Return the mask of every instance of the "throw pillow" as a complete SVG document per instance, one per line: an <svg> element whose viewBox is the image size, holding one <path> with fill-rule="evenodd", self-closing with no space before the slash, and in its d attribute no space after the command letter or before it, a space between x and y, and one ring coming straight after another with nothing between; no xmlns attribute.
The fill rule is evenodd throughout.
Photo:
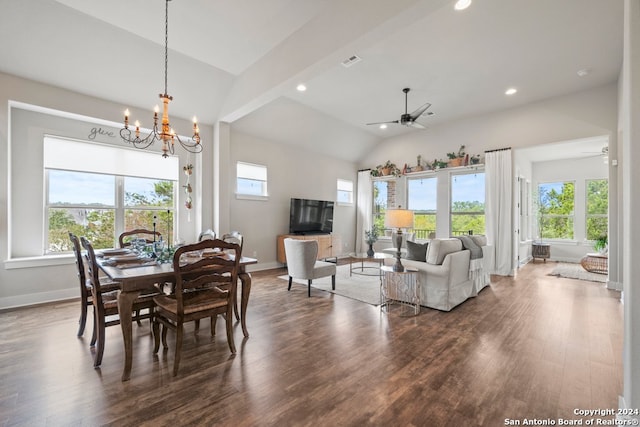
<svg viewBox="0 0 640 427"><path fill-rule="evenodd" d="M453 238L448 239L435 239L431 240L428 248L427 259L427 263L434 265L440 265L443 263L445 256L453 252L456 252L462 250L462 243L459 239Z"/></svg>
<svg viewBox="0 0 640 427"><path fill-rule="evenodd" d="M469 237L479 246L486 246L487 244L487 239L485 235L470 235Z"/></svg>
<svg viewBox="0 0 640 427"><path fill-rule="evenodd" d="M424 262L426 262L426 255L428 243L421 244L410 241L406 241L407 249L406 260L414 260Z"/></svg>

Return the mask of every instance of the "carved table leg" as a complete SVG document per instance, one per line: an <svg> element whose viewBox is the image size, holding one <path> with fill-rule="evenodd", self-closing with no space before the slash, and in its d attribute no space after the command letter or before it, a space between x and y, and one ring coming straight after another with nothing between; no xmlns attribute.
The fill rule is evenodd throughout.
<svg viewBox="0 0 640 427"><path fill-rule="evenodd" d="M118 307L120 322L125 350L125 364L122 376L122 381L129 381L132 365L132 308L134 300L137 298L140 292L118 292Z"/></svg>
<svg viewBox="0 0 640 427"><path fill-rule="evenodd" d="M244 336L249 337L246 325L246 311L250 294L251 286L251 275L245 271L241 271L239 275L242 287L241 298L241 324Z"/></svg>

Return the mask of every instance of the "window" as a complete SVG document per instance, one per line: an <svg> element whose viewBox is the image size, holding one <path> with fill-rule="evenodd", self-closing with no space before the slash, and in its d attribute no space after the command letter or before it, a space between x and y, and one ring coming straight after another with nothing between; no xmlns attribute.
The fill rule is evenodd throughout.
<svg viewBox="0 0 640 427"><path fill-rule="evenodd" d="M574 239L574 206L575 186L574 182L552 182L550 183L543 183L538 185L538 232L541 239Z"/></svg>
<svg viewBox="0 0 640 427"><path fill-rule="evenodd" d="M337 179L337 197L336 199L338 203L353 204L353 181L348 180Z"/></svg>
<svg viewBox="0 0 640 427"><path fill-rule="evenodd" d="M264 197L268 197L267 188L267 170L266 166L241 162L237 162L237 187L236 191L238 195Z"/></svg>
<svg viewBox="0 0 640 427"><path fill-rule="evenodd" d="M396 206L395 199L395 194L396 182L391 180L373 180L373 225L377 227L378 230L385 230L385 215L387 208Z"/></svg>
<svg viewBox="0 0 640 427"><path fill-rule="evenodd" d="M453 236L471 233L476 234L485 234L485 172L475 173L451 175L451 181L450 232Z"/></svg>
<svg viewBox="0 0 640 427"><path fill-rule="evenodd" d="M72 250L67 232L87 237L96 248L116 247L116 237L125 230L136 228L152 229L156 228L166 239L174 229L175 203L175 180L169 178L178 176L178 158L163 159L160 155L82 142L45 137L44 159L46 188L45 201L45 221L46 225L45 252L54 253ZM133 172L161 176L159 177L137 177L122 175ZM174 172L167 172L168 168L174 168Z"/></svg>
<svg viewBox="0 0 640 427"><path fill-rule="evenodd" d="M586 240L595 240L602 236L606 236L608 232L608 179L586 180Z"/></svg>
<svg viewBox="0 0 640 427"><path fill-rule="evenodd" d="M427 239L435 237L436 227L437 193L437 177L430 177L428 178L416 178L408 179L407 183L408 203L408 209L414 210L414 231L416 234L416 239Z"/></svg>

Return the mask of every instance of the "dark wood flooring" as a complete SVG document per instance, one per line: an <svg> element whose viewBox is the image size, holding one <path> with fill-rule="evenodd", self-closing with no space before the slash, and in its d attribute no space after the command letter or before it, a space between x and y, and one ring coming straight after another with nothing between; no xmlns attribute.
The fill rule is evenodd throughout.
<svg viewBox="0 0 640 427"><path fill-rule="evenodd" d="M123 345L119 327L107 328L107 342L101 369L93 369L90 346L91 320L83 338L77 338L78 301L0 312L0 426L141 426L182 425L264 426L503 426L506 419L575 419L574 409L615 409L622 386L622 306L617 292L607 290L603 284L548 276L555 263L527 264L515 278L493 276L493 285L449 313L423 308L419 317L407 318L381 313L377 307L315 289L308 299L306 286L297 285L287 293L287 283L277 277L283 270L253 273L254 281L248 312L249 339L243 339L241 328L235 323L237 355L231 357L226 342L223 318L218 321L216 337L210 338L208 322L203 322L198 336L188 329L178 377L172 377L173 350L153 356L149 323L134 327L134 359L131 381L122 383Z"/></svg>

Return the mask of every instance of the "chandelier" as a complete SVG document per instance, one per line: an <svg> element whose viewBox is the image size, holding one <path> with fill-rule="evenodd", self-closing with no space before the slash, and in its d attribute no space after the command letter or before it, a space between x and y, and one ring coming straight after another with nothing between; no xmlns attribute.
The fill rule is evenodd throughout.
<svg viewBox="0 0 640 427"><path fill-rule="evenodd" d="M174 98L167 93L168 40L168 5L170 0L166 0L165 11L165 45L164 68L164 93L159 94L163 104L163 110L160 124L158 118L159 109L157 105L155 106L153 120L153 129L148 135L142 138L140 136L140 123L136 120L134 133L129 128L129 110L127 109L124 114L124 126L120 131L121 138L126 142L131 144L136 148L145 149L158 140L162 142L162 157L167 157L174 154L174 145L176 141L187 151L193 153L200 153L202 149L201 141L196 117L193 118L193 136L186 140L181 139L170 126L168 110L169 102Z"/></svg>

